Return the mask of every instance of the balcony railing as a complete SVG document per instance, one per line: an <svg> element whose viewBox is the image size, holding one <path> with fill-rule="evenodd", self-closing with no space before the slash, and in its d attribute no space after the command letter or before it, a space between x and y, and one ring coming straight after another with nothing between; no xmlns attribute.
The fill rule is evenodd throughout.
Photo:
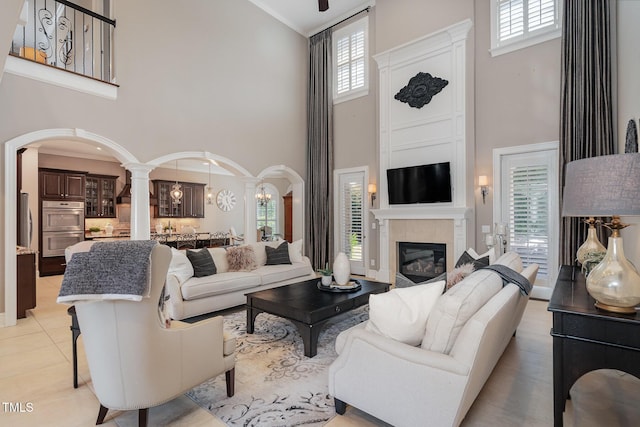
<svg viewBox="0 0 640 427"><path fill-rule="evenodd" d="M10 54L16 56L109 83L115 83L112 60L113 56L113 38L116 22L110 18L65 0L28 0L25 4L20 21L13 36Z"/></svg>

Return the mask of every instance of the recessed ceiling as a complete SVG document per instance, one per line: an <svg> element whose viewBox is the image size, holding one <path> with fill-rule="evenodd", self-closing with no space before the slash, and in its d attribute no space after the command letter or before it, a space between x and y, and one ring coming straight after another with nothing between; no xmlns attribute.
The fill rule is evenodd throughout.
<svg viewBox="0 0 640 427"><path fill-rule="evenodd" d="M329 9L323 12L319 12L318 7L318 0L249 0L253 3L283 23L296 31L306 37L310 36L328 27L337 23L355 13L360 11L369 6L375 6L375 0L329 0Z"/></svg>

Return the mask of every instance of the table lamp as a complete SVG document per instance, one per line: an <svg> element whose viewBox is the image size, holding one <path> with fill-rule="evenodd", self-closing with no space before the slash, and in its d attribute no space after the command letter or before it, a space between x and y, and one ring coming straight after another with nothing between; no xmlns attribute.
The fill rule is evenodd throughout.
<svg viewBox="0 0 640 427"><path fill-rule="evenodd" d="M640 215L640 153L621 154L594 157L573 161L567 164L563 197L562 215L574 217L612 217L612 222L602 224L613 231L609 238L607 251L603 260L591 270L586 279L587 292L596 300L596 307L608 311L623 313L635 313L635 308L640 302L640 276L633 265L624 257L623 241L619 231L629 225L620 221L620 215Z"/></svg>

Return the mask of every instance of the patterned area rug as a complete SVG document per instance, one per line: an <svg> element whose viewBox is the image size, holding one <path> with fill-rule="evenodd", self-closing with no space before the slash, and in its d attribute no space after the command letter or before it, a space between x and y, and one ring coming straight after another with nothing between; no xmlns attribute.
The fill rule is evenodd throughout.
<svg viewBox="0 0 640 427"><path fill-rule="evenodd" d="M302 339L294 325L287 320L265 313L258 315L255 322L254 334L246 334L246 315L244 311L224 316L225 330L236 336L237 350L235 396L227 398L224 375L208 381L188 392L187 396L230 426L322 426L335 415L333 399L328 393L328 367L337 356L334 346L336 335L352 326L368 319L368 306L364 306L343 314L327 322L320 333L317 354L314 358L305 358Z"/></svg>

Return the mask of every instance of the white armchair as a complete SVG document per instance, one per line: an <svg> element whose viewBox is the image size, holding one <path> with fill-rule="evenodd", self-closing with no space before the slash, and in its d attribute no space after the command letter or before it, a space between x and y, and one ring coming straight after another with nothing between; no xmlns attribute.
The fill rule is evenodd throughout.
<svg viewBox="0 0 640 427"><path fill-rule="evenodd" d="M224 340L222 317L216 317L192 324L174 321L169 328L163 327L158 306L171 258L170 247L158 244L151 252L151 287L150 298L145 298L140 302L121 300L106 300L77 303L76 310L94 389L100 403L100 409L96 424L102 424L109 409L126 410L139 409L139 426L147 425L148 408L167 402L207 380L224 372L226 376L227 396L233 396L234 389L235 339Z"/></svg>

